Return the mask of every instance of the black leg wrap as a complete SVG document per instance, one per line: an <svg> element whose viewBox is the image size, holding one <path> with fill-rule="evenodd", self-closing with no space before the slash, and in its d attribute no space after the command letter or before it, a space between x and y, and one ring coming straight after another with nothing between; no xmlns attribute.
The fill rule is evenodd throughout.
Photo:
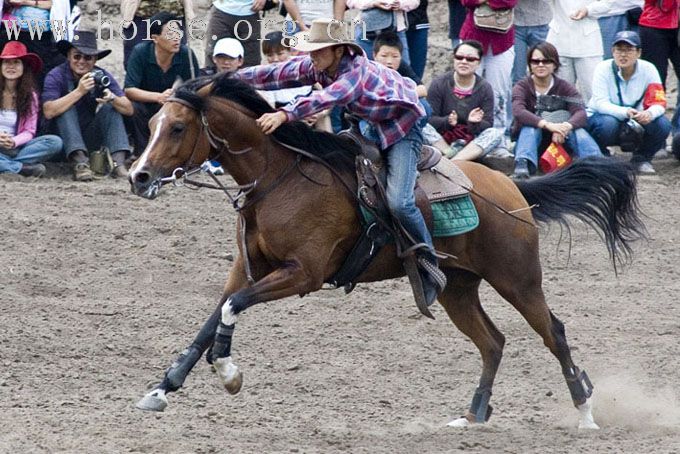
<svg viewBox="0 0 680 454"><path fill-rule="evenodd" d="M159 387L163 389L167 392L173 392L181 388L188 374L200 357L201 355L201 351L193 345L183 351L171 366L166 370L164 378Z"/></svg>
<svg viewBox="0 0 680 454"><path fill-rule="evenodd" d="M234 324L228 326L220 322L217 328L215 340L211 349L210 363L216 359L230 356L231 342L235 326Z"/></svg>
<svg viewBox="0 0 680 454"><path fill-rule="evenodd" d="M573 367L573 369L569 370L564 373L571 396L575 406L583 404L592 394L593 386L588 377L585 371L581 371L577 367Z"/></svg>
<svg viewBox="0 0 680 454"><path fill-rule="evenodd" d="M492 413L493 409L489 404L490 398L492 394L490 389L484 389L476 388L470 408L470 413L475 417L475 422L480 423L487 422Z"/></svg>

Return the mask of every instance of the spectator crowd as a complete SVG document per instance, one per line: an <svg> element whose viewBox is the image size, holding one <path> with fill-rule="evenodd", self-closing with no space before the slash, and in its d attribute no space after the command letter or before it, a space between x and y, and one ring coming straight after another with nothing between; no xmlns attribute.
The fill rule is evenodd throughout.
<svg viewBox="0 0 680 454"><path fill-rule="evenodd" d="M514 178L521 179L555 168L542 165L546 150L558 149L570 159L611 155L611 146L620 146L641 174L655 174L652 158L667 149L680 160L680 115L667 116L666 89L669 61L677 75L680 71L679 0L448 0L451 71L431 75L432 82L427 87L422 83L428 52L428 0L214 0L208 14L203 66L187 45L183 26L195 16L193 0L121 0L121 16L128 26L123 29L125 78L117 81L105 62L110 50L99 50L95 31L80 29L77 0L5 0L1 8L4 25L0 31L0 84L2 92L0 111L0 171L38 178L45 173L44 161L69 161L76 181L93 181L92 157L103 150L111 164L107 173L115 178L127 178L127 166L144 150L150 138L149 122L171 95L177 82L226 71L260 75L276 69L245 70L258 65L286 65L299 54L290 44L294 33L309 31L319 20L344 20L347 9L358 9L360 24L353 29L354 52L364 54L383 69L373 71L379 75L397 73L413 88L423 142L439 149L446 157L457 160L483 160L490 156L508 161ZM323 89L318 82L261 92L270 105L286 113L299 97L309 97ZM332 104L301 119L317 129L336 133L347 127L342 105ZM286 20L284 30L263 35L261 14L276 7ZM44 23L46 32L36 39L28 23ZM49 29L56 17L71 25L64 30ZM368 121L359 126L369 139L377 133ZM10 33L7 23L19 24L18 34Z"/></svg>

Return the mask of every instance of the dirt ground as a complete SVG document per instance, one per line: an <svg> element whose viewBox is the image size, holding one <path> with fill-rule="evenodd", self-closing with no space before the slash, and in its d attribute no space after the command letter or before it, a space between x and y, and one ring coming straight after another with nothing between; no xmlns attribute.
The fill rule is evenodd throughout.
<svg viewBox="0 0 680 454"><path fill-rule="evenodd" d="M651 239L635 246L636 261L616 277L597 234L576 223L570 254L558 228L541 230L545 291L554 313L564 321L577 363L588 371L595 385L595 416L603 430L581 433L558 364L520 316L487 286L482 291L486 309L508 340L493 395L494 414L488 425L460 430L447 428L444 423L466 411L481 370L477 349L453 327L440 307L435 307L435 322L418 316L405 280L361 286L346 298L339 289L257 306L240 317L233 352L246 377L243 390L235 398L224 394L206 362L201 361L181 391L170 396L170 406L162 415L138 411L133 406L189 342L214 306L231 265L228 255L235 252L234 214L221 193L169 187L153 202L132 195L125 181L108 180L76 184L64 176L33 181L5 176L0 179L4 249L0 263L0 452L171 452L539 452L679 452L680 448L677 339L680 332L677 226L680 222L680 167L674 159L656 161L659 176L641 178L640 197Z"/></svg>
<svg viewBox="0 0 680 454"><path fill-rule="evenodd" d="M559 227L541 229L545 292L552 310L565 323L575 362L588 372L595 386L595 416L601 431L577 431L577 418L558 364L521 316L487 286L482 289L484 306L508 341L492 399L494 413L488 425L456 430L444 425L467 410L482 366L476 348L450 322L440 307L435 307L435 322L419 316L405 280L361 286L346 298L339 289L257 306L242 314L234 340L233 357L244 373L245 383L239 396L226 396L206 362L201 361L163 414L136 411L134 403L161 378L164 370L193 337L216 303L235 252L233 213L223 194L168 187L155 202L133 196L125 182L110 180L74 184L65 171L39 181L0 175L0 229L4 239L0 270L0 453L109 453L302 452L431 453L458 452L521 453L680 452L680 395L678 388L680 317L678 280L680 207L680 165L673 159L654 161L659 175L641 178L638 188L651 240L635 245L635 262L616 276L598 236L576 222L571 243L560 237ZM434 1L432 8L433 33L427 77L447 67L446 2ZM116 50L105 67L120 71L120 43L104 43ZM89 9L105 1L112 12L113 0L93 0Z"/></svg>

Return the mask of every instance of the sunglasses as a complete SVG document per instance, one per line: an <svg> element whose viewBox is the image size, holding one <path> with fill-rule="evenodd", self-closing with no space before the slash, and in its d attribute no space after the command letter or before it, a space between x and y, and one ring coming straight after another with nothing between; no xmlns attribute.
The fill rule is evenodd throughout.
<svg viewBox="0 0 680 454"><path fill-rule="evenodd" d="M530 63L533 65L544 65L553 64L554 62L553 60L547 59L530 59Z"/></svg>
<svg viewBox="0 0 680 454"><path fill-rule="evenodd" d="M471 63L480 61L482 59L481 58L469 56L455 55L454 54L454 59L458 61L462 61L464 60Z"/></svg>
<svg viewBox="0 0 680 454"><path fill-rule="evenodd" d="M74 54L73 53L72 57L75 61L79 61L82 59L87 62L93 61L95 58L95 56L94 55Z"/></svg>

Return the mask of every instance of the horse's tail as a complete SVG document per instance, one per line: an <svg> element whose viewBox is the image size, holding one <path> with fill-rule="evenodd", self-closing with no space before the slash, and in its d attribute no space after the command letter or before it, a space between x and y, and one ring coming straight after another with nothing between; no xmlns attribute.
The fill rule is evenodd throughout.
<svg viewBox="0 0 680 454"><path fill-rule="evenodd" d="M647 231L639 215L640 211L637 198L636 183L636 174L634 168L628 163L609 158L584 158L576 161L564 170L541 177L525 181L516 181L517 186L533 210L534 218L539 222L557 221L568 229L568 215L574 216L595 229L605 242L616 271L617 263L623 265L631 261L632 255L631 242L647 237Z"/></svg>

